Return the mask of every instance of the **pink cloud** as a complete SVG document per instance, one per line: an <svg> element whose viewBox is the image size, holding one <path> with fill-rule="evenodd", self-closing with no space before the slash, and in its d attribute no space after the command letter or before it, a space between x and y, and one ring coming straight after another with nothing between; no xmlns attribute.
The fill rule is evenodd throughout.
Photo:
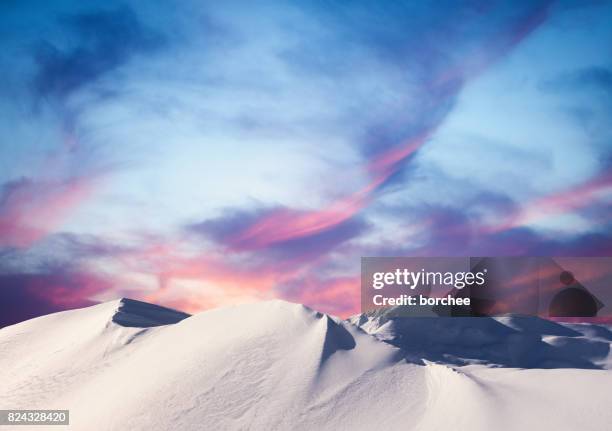
<svg viewBox="0 0 612 431"><path fill-rule="evenodd" d="M418 136L397 144L368 161L365 168L372 178L367 186L345 197L332 202L327 207L310 211L291 209L282 209L267 215L245 230L236 234L229 242L234 248L241 249L247 244L249 248L256 249L280 242L316 234L348 220L370 204L377 190L396 172L403 167L403 162L420 149L441 123L440 119ZM476 77L494 62L507 53L542 24L549 14L550 2L532 11L505 34L505 38L494 38L482 49L477 52L471 52L458 66L444 71L430 83L431 89L442 88L449 83L455 84L449 93L431 97L439 97L438 103L442 105L449 97L458 93L465 82Z"/></svg>
<svg viewBox="0 0 612 431"><path fill-rule="evenodd" d="M244 244L253 249L262 248L280 242L312 235L322 232L348 220L357 214L370 203L373 195L398 168L400 163L416 152L425 143L425 136L406 142L385 152L371 161L367 167L373 178L367 186L350 195L332 202L328 207L311 211L305 211L290 209L281 209L267 215L253 224L244 231L237 234L228 241L231 246L239 249L244 248Z"/></svg>
<svg viewBox="0 0 612 431"><path fill-rule="evenodd" d="M28 288L38 296L45 299L51 304L66 309L82 307L93 303L92 298L97 294L110 290L113 286L113 281L93 273L83 272L78 272L65 275L46 277L33 277L28 284Z"/></svg>
<svg viewBox="0 0 612 431"><path fill-rule="evenodd" d="M62 181L34 181L25 179L5 185L4 193L0 202L0 246L26 247L30 246L61 226L65 219L86 199L91 196L95 185L92 179L77 177Z"/></svg>
<svg viewBox="0 0 612 431"><path fill-rule="evenodd" d="M488 228L488 231L495 232L511 229L516 227L523 226L545 219L558 214L565 213L585 208L603 199L603 195L612 193L612 173L606 172L583 183L565 190L558 192L536 199L519 209L514 213L504 222Z"/></svg>
<svg viewBox="0 0 612 431"><path fill-rule="evenodd" d="M284 292L280 294L281 297L294 302L298 302L311 307L316 310L322 311L342 317L346 317L360 312L360 276L341 276L328 278L312 275L307 277L294 280L297 287L288 292Z"/></svg>

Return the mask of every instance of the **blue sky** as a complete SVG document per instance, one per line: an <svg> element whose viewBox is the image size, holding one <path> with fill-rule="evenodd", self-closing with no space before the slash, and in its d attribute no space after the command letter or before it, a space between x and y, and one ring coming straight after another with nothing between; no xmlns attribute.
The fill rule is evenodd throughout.
<svg viewBox="0 0 612 431"><path fill-rule="evenodd" d="M360 255L610 255L609 217L612 187L611 165L612 5L608 2L387 2L222 2L178 2L173 4L132 2L8 2L0 6L0 66L4 73L0 89L0 275L2 296L23 309L23 317L124 295L193 310L280 296L340 315L357 311Z"/></svg>

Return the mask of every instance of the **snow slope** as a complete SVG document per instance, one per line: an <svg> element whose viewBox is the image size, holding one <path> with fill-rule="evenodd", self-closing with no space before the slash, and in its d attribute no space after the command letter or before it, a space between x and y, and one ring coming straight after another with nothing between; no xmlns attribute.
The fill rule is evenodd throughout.
<svg viewBox="0 0 612 431"><path fill-rule="evenodd" d="M197 430L206 429L293 430L310 429L333 430L446 430L511 430L520 427L557 430L605 430L612 422L612 374L601 365L567 369L538 369L492 368L493 361L464 359L468 366L456 367L458 355L434 365L426 355L411 358L406 336L402 337L403 346L395 347L382 334L400 335L400 328L367 316L358 316L352 320L374 333L369 335L357 326L295 304L275 301L212 310L192 316L144 303L124 299L83 309L54 314L0 329L0 408L70 409L71 430ZM590 326L580 336L599 344L607 336L603 327ZM509 329L522 324L510 321L497 323ZM481 329L491 337L504 336ZM548 337L569 337L567 333Z"/></svg>
<svg viewBox="0 0 612 431"><path fill-rule="evenodd" d="M528 368L566 368L607 369L612 368L612 356L610 352L612 333L607 326L588 324L563 324L532 316L484 317L430 317L408 318L397 317L401 307L350 317L349 321L377 338L401 349L406 359L420 364L423 360L456 365L483 364L498 366Z"/></svg>

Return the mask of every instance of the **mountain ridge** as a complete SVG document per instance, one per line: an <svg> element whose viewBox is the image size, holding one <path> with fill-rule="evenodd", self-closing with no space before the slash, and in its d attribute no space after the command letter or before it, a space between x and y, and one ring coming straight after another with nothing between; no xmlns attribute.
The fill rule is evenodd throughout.
<svg viewBox="0 0 612 431"><path fill-rule="evenodd" d="M609 409L612 373L604 369L521 369L469 362L460 367L449 361L407 357L405 346L395 346L379 336L390 328L382 326L371 335L362 327L301 305L278 300L220 308L185 317L185 313L131 300L122 299L30 320L0 330L0 405L10 408L70 409L71 430L123 430L276 429L369 430L379 426L389 429L433 429L512 430L538 422L543 430L603 429L612 419ZM598 410L600 417L585 427L575 416ZM141 326L117 324L115 316L124 313L123 319ZM170 315L175 322L157 326ZM142 326L143 316L156 326ZM592 327L594 339L603 335ZM517 329L507 328L506 334Z"/></svg>

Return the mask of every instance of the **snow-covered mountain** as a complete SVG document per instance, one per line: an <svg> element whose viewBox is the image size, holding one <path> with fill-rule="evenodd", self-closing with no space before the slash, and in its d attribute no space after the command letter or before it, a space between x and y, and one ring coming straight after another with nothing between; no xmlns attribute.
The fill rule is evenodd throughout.
<svg viewBox="0 0 612 431"><path fill-rule="evenodd" d="M389 315L362 315L343 321L296 304L274 301L212 310L191 316L180 312L132 300L123 299L83 309L53 314L0 329L0 409L70 409L71 430L200 430L205 429L292 430L309 429L326 430L492 430L538 429L543 430L606 430L612 422L612 371L608 370L611 333L604 325L563 325L532 318L474 319L396 319ZM519 369L527 365L544 368Z"/></svg>
<svg viewBox="0 0 612 431"><path fill-rule="evenodd" d="M608 327L602 325L558 323L532 316L482 317L436 317L402 318L402 306L350 317L349 321L377 338L401 349L407 360L417 363L428 361L453 365L483 364L493 366L524 368L565 368L612 369L612 355L610 351L612 333Z"/></svg>

